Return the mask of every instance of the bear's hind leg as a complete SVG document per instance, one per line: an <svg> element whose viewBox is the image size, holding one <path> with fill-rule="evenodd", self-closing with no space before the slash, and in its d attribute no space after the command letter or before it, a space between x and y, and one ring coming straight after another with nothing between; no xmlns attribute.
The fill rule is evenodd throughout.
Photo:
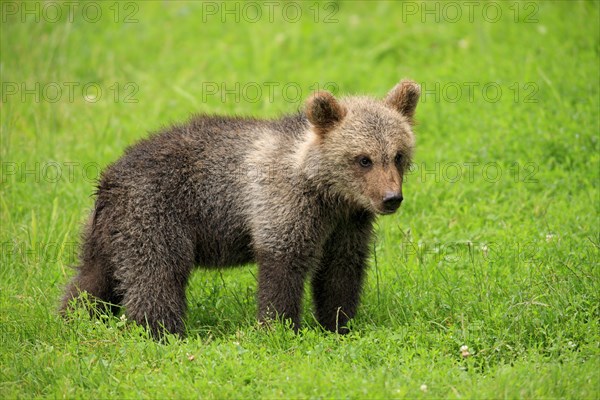
<svg viewBox="0 0 600 400"><path fill-rule="evenodd" d="M194 246L187 231L180 228L180 224L173 221L167 228L158 223L151 225L152 229L144 231L133 231L134 235L127 236L127 240L117 243L115 253L117 255L115 275L119 282L119 290L123 295L123 303L126 315L129 319L149 328L154 338L160 338L164 332L183 335L186 304L185 292L189 276L194 265Z"/></svg>
<svg viewBox="0 0 600 400"><path fill-rule="evenodd" d="M188 273L177 275L173 270L171 274L156 274L148 273L138 276L135 280L123 282L125 289L123 303L125 307L127 317L148 328L155 338L160 338L164 332L183 335L184 331L184 319L186 311L186 303L185 292ZM148 267L149 272L153 267Z"/></svg>
<svg viewBox="0 0 600 400"><path fill-rule="evenodd" d="M89 261L84 263L79 269L78 273L71 281L66 288L60 309L63 314L70 308L72 300L80 297L81 293L85 292L91 296L91 301L96 304L96 309L102 311L110 311L114 313L119 309L118 305L121 301L121 297L116 291L116 283L109 269L104 267L99 261Z"/></svg>

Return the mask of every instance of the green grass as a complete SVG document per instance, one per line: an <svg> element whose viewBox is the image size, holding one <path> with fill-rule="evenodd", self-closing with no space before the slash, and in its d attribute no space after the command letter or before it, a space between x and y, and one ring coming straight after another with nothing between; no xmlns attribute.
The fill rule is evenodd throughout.
<svg viewBox="0 0 600 400"><path fill-rule="evenodd" d="M463 16L453 23L454 11L439 3L439 14L412 14L414 3L384 2L343 2L337 8L321 3L318 17L307 2L297 23L282 18L283 3L277 3L271 23L265 6L260 21L234 23L235 16L210 15L201 2L142 2L135 7L119 2L116 23L114 2L102 3L102 18L93 24L94 12L79 5L70 23L65 5L60 21L40 2L40 23L17 13L36 5L3 1L0 71L2 75L1 142L0 398L63 397L110 398L394 398L600 398L599 146L599 2L501 3L502 18L493 23L494 12L478 2L470 22L467 4L459 3ZM297 110L311 90L333 81L336 94L361 93L383 96L402 76L416 79L427 90L418 108L416 169L403 186L406 200L398 214L378 220L378 236L362 304L350 335L343 337L318 331L307 296L303 329L297 336L280 326L269 331L256 327L255 266L219 272L196 271L189 288L188 338L156 344L141 329L114 316L97 322L82 315L70 321L61 320L56 311L62 288L72 274L81 224L92 207L96 173L148 132L198 111L271 117ZM239 82L241 97L210 95L213 83L233 90ZM89 82L100 86L102 96L84 98L80 88ZM467 345L472 356L462 358L460 347ZM70 100L67 82L78 83ZM462 97L454 102L456 85L462 88ZM323 22L332 10L337 22ZM277 83L270 99L267 83ZM64 91L54 103L56 85ZM123 22L132 11L137 22Z"/></svg>

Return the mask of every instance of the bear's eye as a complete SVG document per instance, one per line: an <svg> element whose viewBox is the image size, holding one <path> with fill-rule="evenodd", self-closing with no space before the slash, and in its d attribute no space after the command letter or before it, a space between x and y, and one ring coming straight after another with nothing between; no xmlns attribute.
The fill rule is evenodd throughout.
<svg viewBox="0 0 600 400"><path fill-rule="evenodd" d="M400 165L402 161L402 155L399 153L397 153L394 160L397 165Z"/></svg>
<svg viewBox="0 0 600 400"><path fill-rule="evenodd" d="M361 156L358 158L358 162L360 166L364 168L368 168L372 166L373 164L372 160L368 157L365 156Z"/></svg>

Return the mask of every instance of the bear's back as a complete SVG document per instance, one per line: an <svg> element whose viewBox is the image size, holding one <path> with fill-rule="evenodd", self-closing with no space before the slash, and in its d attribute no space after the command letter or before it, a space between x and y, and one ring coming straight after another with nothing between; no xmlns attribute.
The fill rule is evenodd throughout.
<svg viewBox="0 0 600 400"><path fill-rule="evenodd" d="M191 118L187 123L173 126L153 134L128 148L123 156L104 171L97 191L96 216L101 224L121 225L135 213L155 215L167 218L174 224L180 225L200 247L196 249L196 263L206 266L236 265L252 261L251 240L247 212L246 186L252 177L246 163L249 152L257 150L254 145L257 141L268 141L281 148L291 149L307 125L306 119L300 114L275 120L260 120L248 118L198 115ZM264 160L275 163L279 160Z"/></svg>

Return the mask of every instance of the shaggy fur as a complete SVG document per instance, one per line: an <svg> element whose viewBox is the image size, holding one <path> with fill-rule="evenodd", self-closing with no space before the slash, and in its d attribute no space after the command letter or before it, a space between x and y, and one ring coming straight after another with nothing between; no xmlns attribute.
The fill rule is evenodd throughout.
<svg viewBox="0 0 600 400"><path fill-rule="evenodd" d="M183 333L186 306L185 289L193 267L219 268L258 262L258 308L261 322L280 317L289 318L297 330L299 325L304 281L311 278L317 318L325 329L345 333L347 322L356 312L367 263L375 215L394 213L402 200L402 177L409 163L414 143L412 128L414 111L419 97L419 86L412 81L401 81L383 101L365 97L352 97L337 99L327 92L319 92L307 99L304 112L276 120L210 116L196 116L185 124L169 128L127 149L124 156L104 171L98 187L95 207L84 232L81 260L78 274L68 286L62 304L64 311L83 290L101 301L125 306L127 317L149 327L153 334L160 335L164 329L172 333Z"/></svg>

